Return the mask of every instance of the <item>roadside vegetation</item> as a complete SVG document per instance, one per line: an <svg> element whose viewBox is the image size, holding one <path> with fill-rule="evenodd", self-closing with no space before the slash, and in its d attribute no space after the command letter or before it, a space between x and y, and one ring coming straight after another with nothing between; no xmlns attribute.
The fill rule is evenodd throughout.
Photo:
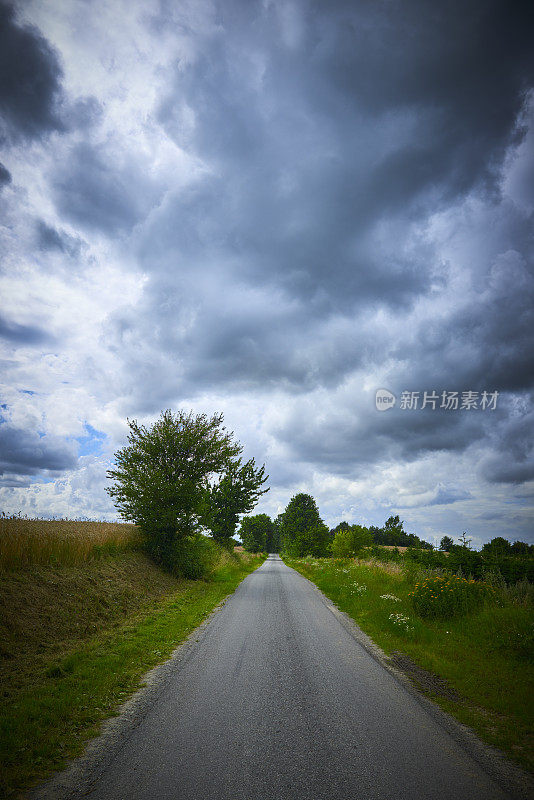
<svg viewBox="0 0 534 800"><path fill-rule="evenodd" d="M390 656L392 663L405 673L424 692L463 723L471 727L487 742L501 749L527 769L534 772L534 738L532 729L534 688L534 631L533 627L534 587L525 580L510 586L497 579L484 583L458 575L433 573L408 562L382 562L373 558L357 559L306 558L296 559L285 557L285 562L309 579L343 611L350 615L365 632Z"/></svg>
<svg viewBox="0 0 534 800"><path fill-rule="evenodd" d="M404 524L397 515L389 517L381 528L341 522L329 531L321 518L314 498L301 492L291 499L283 513L274 520L260 516L243 518L240 531L245 549L255 553L265 548L266 531L275 530L271 540L287 564L315 583L340 609L348 614L384 650L394 666L406 674L415 685L463 723L474 729L482 739L504 751L513 759L534 773L534 670L534 546L497 536L476 552L466 532L457 538L442 536L439 549L404 530Z"/></svg>
<svg viewBox="0 0 534 800"><path fill-rule="evenodd" d="M138 525L144 549L154 561L173 573L190 578L200 578L211 570L215 556L214 544L232 550L234 545L233 537L241 515L249 513L268 488L262 488L268 479L264 465L257 468L254 457L243 463L241 455L244 448L224 426L222 414L206 415L165 410L153 425L147 427L129 419L128 444L115 453L115 466L106 474L112 482L107 490L123 520ZM210 533L211 544L202 533L206 531Z"/></svg>
<svg viewBox="0 0 534 800"><path fill-rule="evenodd" d="M0 677L2 702L0 712L0 796L18 796L20 790L65 764L67 759L80 753L88 739L97 733L101 720L115 712L121 701L137 689L146 670L168 659L174 649L247 574L259 566L265 556L236 553L234 535L240 516L251 511L265 490L265 467L256 467L254 458L242 463L242 447L223 426L223 416L165 411L151 427L129 421L128 444L116 452L108 489L124 524L30 519L2 515L0 522Z"/></svg>
<svg viewBox="0 0 534 800"><path fill-rule="evenodd" d="M465 531L456 542L449 536L442 537L439 550L405 531L399 517L390 517L381 529L343 522L327 532L312 497L302 494L296 495L276 521L282 557L286 563L314 582L341 610L349 614L368 635L387 653L393 665L405 673L418 687L454 716L529 770L534 772L534 737L532 727L534 707L534 546L497 537L476 553Z"/></svg>
<svg viewBox="0 0 534 800"><path fill-rule="evenodd" d="M54 564L77 565L100 558L104 555L138 549L141 543L140 529L131 524L67 520L48 520L1 514L0 519L0 572L19 569L25 567Z"/></svg>
<svg viewBox="0 0 534 800"><path fill-rule="evenodd" d="M0 680L2 700L0 714L0 797L15 797L24 788L64 765L69 758L81 753L88 740L98 732L100 722L114 713L120 704L139 687L144 672L164 660L238 583L261 563L264 557L240 554L212 545L217 555L209 574L200 580L185 579L160 568L140 549L106 549L106 530L111 534L110 544L116 545L113 530L104 523L90 523L93 534L102 526L98 539L103 549L98 556L73 562L71 549L65 548L68 563L61 563L57 550L49 563L33 563L2 571L0 578ZM45 528L59 524L58 534L68 526L67 520L59 523L47 522Z"/></svg>

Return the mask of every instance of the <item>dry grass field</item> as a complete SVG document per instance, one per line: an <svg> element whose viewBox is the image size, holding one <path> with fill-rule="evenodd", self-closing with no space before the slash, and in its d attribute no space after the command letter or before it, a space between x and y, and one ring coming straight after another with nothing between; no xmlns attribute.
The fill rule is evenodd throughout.
<svg viewBox="0 0 534 800"><path fill-rule="evenodd" d="M135 525L119 523L31 519L20 517L7 517L3 514L0 518L0 570L9 571L39 565L56 564L75 565L91 560L105 552L110 552L135 547L139 540L139 533Z"/></svg>

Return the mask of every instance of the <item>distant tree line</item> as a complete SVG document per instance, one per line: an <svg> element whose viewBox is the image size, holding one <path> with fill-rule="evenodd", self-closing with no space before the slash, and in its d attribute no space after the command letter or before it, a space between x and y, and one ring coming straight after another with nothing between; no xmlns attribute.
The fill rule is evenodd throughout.
<svg viewBox="0 0 534 800"><path fill-rule="evenodd" d="M465 531L456 543L450 536L443 536L438 550L430 543L404 530L404 524L398 516L390 516L381 528L374 526L367 527L343 521L329 530L320 516L316 502L310 494L299 493L292 498L283 513L273 520L265 514L243 518L239 532L245 549L251 551L283 552L292 557L306 556L348 558L367 554L390 560L410 560L427 567L438 567L482 579L488 572L499 574L507 583L523 579L534 580L534 546L518 541L511 543L502 537L495 538L483 546L479 553L471 549L471 542ZM403 554L395 548L408 548Z"/></svg>

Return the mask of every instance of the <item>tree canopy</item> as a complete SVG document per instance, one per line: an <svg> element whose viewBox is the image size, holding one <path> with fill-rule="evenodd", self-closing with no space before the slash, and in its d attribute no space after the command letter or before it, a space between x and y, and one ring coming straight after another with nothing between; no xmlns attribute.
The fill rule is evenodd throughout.
<svg viewBox="0 0 534 800"><path fill-rule="evenodd" d="M148 427L129 420L128 444L115 453L115 467L106 473L113 482L107 489L122 517L138 524L145 536L149 552L158 560L170 565L178 543L194 538L203 528L210 527L216 539L229 541L235 531L238 515L251 510L260 495L267 491L259 488L267 479L264 466L256 469L253 458L243 465L240 458L243 448L223 426L223 414L217 413L211 416L166 410L154 424Z"/></svg>
<svg viewBox="0 0 534 800"><path fill-rule="evenodd" d="M346 527L338 527L336 534L332 543L332 555L335 557L352 557L358 555L364 547L370 547L373 543L373 539L372 535L367 528L359 525L348 526Z"/></svg>
<svg viewBox="0 0 534 800"><path fill-rule="evenodd" d="M248 517L243 517L239 533L243 544L244 549L250 552L274 552L273 545L273 540L275 525L268 515L264 514L260 514Z"/></svg>
<svg viewBox="0 0 534 800"><path fill-rule="evenodd" d="M212 533L214 539L221 544L227 546L234 534L241 514L250 512L255 506L260 496L269 490L260 488L267 480L268 476L265 476L265 466L256 469L254 458L242 465L240 459L231 465L227 472L221 476L217 483L207 487L205 498L205 510L201 517L203 523Z"/></svg>
<svg viewBox="0 0 534 800"><path fill-rule="evenodd" d="M306 555L323 556L327 554L330 541L330 535L329 530L321 518L315 501L311 495L300 492L291 499L281 517L281 526L282 544L284 551L293 556L301 556Z"/></svg>

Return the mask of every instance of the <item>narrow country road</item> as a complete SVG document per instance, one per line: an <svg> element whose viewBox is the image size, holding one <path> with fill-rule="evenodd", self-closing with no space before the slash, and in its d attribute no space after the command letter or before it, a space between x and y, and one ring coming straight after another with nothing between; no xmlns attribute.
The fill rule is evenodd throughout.
<svg viewBox="0 0 534 800"><path fill-rule="evenodd" d="M127 732L110 761L94 774L92 783L63 795L75 798L79 793L91 800L321 800L485 800L508 797L411 693L358 643L320 595L305 579L284 565L279 556L270 556L260 569L250 575L204 629L184 660L178 665L141 721Z"/></svg>

